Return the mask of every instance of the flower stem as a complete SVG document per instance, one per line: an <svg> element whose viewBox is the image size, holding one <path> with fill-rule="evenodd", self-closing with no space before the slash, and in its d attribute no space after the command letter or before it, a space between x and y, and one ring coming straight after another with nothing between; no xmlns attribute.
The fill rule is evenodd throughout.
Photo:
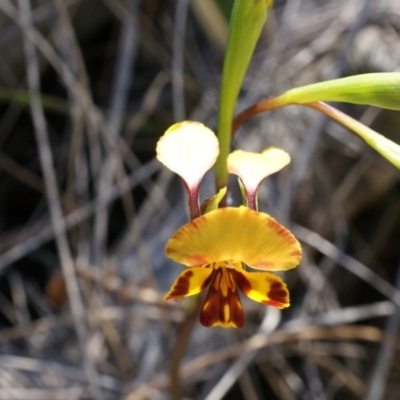
<svg viewBox="0 0 400 400"><path fill-rule="evenodd" d="M199 196L200 188L200 183L199 183L192 187L189 187L185 181L183 179L183 182L187 192L189 209L190 220L193 220L201 215L200 212Z"/></svg>
<svg viewBox="0 0 400 400"><path fill-rule="evenodd" d="M281 100L281 96L277 96L267 99L261 100L261 101L246 109L237 115L234 119L232 126L232 136L234 135L239 127L251 117L264 112L287 105L288 104L284 104Z"/></svg>
<svg viewBox="0 0 400 400"><path fill-rule="evenodd" d="M258 211L257 198L257 190L253 191L246 192L247 203L247 207L253 210Z"/></svg>
<svg viewBox="0 0 400 400"><path fill-rule="evenodd" d="M188 344L190 340L192 331L198 316L201 303L203 297L199 296L190 305L189 311L188 309L184 320L181 325L177 336L172 355L170 367L170 392L172 400L181 400L182 398L181 388L180 369L181 362L185 354ZM188 196L189 212L191 221L197 218L201 215L200 210L199 199L200 183L190 188L185 181L183 181Z"/></svg>
<svg viewBox="0 0 400 400"><path fill-rule="evenodd" d="M200 307L203 298L199 295L195 300L194 298L195 303L187 313L185 319L182 323L179 330L172 355L170 367L170 388L171 398L174 400L182 400L180 368L181 362L185 354L195 324L197 320Z"/></svg>

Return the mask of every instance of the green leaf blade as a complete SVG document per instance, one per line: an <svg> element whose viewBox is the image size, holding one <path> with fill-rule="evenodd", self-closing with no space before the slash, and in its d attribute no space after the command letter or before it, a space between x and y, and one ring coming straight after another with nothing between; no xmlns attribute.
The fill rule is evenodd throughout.
<svg viewBox="0 0 400 400"><path fill-rule="evenodd" d="M322 112L351 130L363 139L368 145L374 149L397 168L400 169L400 145L388 139L382 135L344 113L329 105L321 102L314 103L308 103L304 105Z"/></svg>
<svg viewBox="0 0 400 400"><path fill-rule="evenodd" d="M400 73L395 72L391 73L377 73L365 74L316 83L292 89L279 96L279 99L282 104L302 104L320 101L341 102L376 106L382 108L394 110L400 110Z"/></svg>
<svg viewBox="0 0 400 400"><path fill-rule="evenodd" d="M232 120L236 103L243 80L262 29L267 17L268 10L272 4L272 0L235 0L230 20L228 40L224 62L220 95L219 103L218 122L218 136L220 144L220 154L216 164L217 186L220 188L226 186L228 177L226 166L226 160L230 150Z"/></svg>

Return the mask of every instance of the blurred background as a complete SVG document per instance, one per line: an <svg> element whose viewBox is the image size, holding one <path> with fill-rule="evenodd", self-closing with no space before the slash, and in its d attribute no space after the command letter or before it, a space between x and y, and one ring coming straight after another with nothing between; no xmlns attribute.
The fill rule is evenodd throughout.
<svg viewBox="0 0 400 400"><path fill-rule="evenodd" d="M173 398L218 400L293 399L343 399L394 400L400 398L400 342L398 336L400 317L400 173L353 134L313 110L294 106L257 116L245 124L236 135L233 147L256 151L272 145L284 148L292 157L292 165L262 184L259 207L289 227L303 244L303 264L284 275L290 289L292 307L281 312L243 299L246 321L243 330L205 329L196 321L189 330L187 347L179 341L190 302L163 302L162 297L182 268L165 258L163 249L170 235L188 219L182 183L154 159L156 141L172 123L186 119L198 120L215 130L220 78L232 0L0 0L0 398L5 400L112 399L170 399L171 373L180 366L180 393ZM299 85L360 73L400 71L400 9L398 0L276 0L247 74L237 108L238 112L260 100ZM338 105L342 110L400 144L400 114L371 107ZM202 199L215 192L212 174L203 181ZM233 192L230 202L237 204L240 198Z"/></svg>

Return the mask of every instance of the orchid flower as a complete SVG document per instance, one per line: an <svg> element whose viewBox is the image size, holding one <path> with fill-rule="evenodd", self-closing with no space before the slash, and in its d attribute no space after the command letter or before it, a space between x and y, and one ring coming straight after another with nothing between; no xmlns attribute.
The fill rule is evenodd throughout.
<svg viewBox="0 0 400 400"><path fill-rule="evenodd" d="M269 215L257 210L257 192L261 182L269 175L281 169L291 161L289 155L281 149L269 148L260 154L241 151L236 151L230 154L227 161L228 171L237 175L244 190L245 206L217 208L226 191L226 187L200 207L199 202L199 190L201 181L204 175L214 164L219 152L218 142L213 132L200 123L187 121L172 126L160 139L157 146L157 157L163 164L182 178L187 192L191 221L176 231L169 240L165 249L166 256L188 267L178 277L164 299L180 299L197 294L209 288L200 315L200 321L203 326L209 327L216 326L241 328L244 324L244 314L239 295L239 290L253 301L280 308L284 308L290 306L289 293L286 285L279 276L266 271L284 271L296 267L300 262L302 253L300 245L291 232ZM249 272L247 268L259 270L258 272Z"/></svg>

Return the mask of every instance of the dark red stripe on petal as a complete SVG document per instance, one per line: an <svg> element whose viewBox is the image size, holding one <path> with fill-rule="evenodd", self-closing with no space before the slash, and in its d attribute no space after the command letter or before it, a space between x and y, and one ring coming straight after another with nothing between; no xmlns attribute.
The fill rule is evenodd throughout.
<svg viewBox="0 0 400 400"><path fill-rule="evenodd" d="M205 289L211 281L214 270L208 267L194 267L183 271L177 278L173 284L169 292L165 295L164 299L167 300L171 299L175 299L179 300L187 296L195 295L199 293Z"/></svg>
<svg viewBox="0 0 400 400"><path fill-rule="evenodd" d="M248 272L235 270L233 272L237 285L243 293L253 300L268 305L274 306L280 308L284 308L289 306L289 293L285 283L278 276L265 272Z"/></svg>
<svg viewBox="0 0 400 400"><path fill-rule="evenodd" d="M250 292L251 288L251 284L249 280L247 280L245 276L239 272L235 271L233 271L235 279L236 282L242 292L246 295Z"/></svg>
<svg viewBox="0 0 400 400"><path fill-rule="evenodd" d="M231 271L222 272L223 268L219 268L215 273L209 288L207 296L200 314L200 321L203 326L208 327L218 326L225 327L232 327L241 328L244 324L244 318L243 311L238 291L235 284L233 287L228 282L224 282L230 287L226 296L224 296L221 290L215 289L224 284L223 280L226 279L232 280Z"/></svg>
<svg viewBox="0 0 400 400"><path fill-rule="evenodd" d="M213 278L213 277L215 273L215 271L213 271L209 277L204 281L201 287L201 291L203 291L210 283Z"/></svg>
<svg viewBox="0 0 400 400"><path fill-rule="evenodd" d="M280 308L287 307L289 304L289 293L287 289L285 284L276 281L272 283L270 289L267 294L268 300L267 300L262 303L274 306Z"/></svg>
<svg viewBox="0 0 400 400"><path fill-rule="evenodd" d="M190 284L190 280L193 276L193 271L189 270L185 271L187 272L182 273L175 283L172 290L171 291L165 298L165 300L184 297L189 292Z"/></svg>

